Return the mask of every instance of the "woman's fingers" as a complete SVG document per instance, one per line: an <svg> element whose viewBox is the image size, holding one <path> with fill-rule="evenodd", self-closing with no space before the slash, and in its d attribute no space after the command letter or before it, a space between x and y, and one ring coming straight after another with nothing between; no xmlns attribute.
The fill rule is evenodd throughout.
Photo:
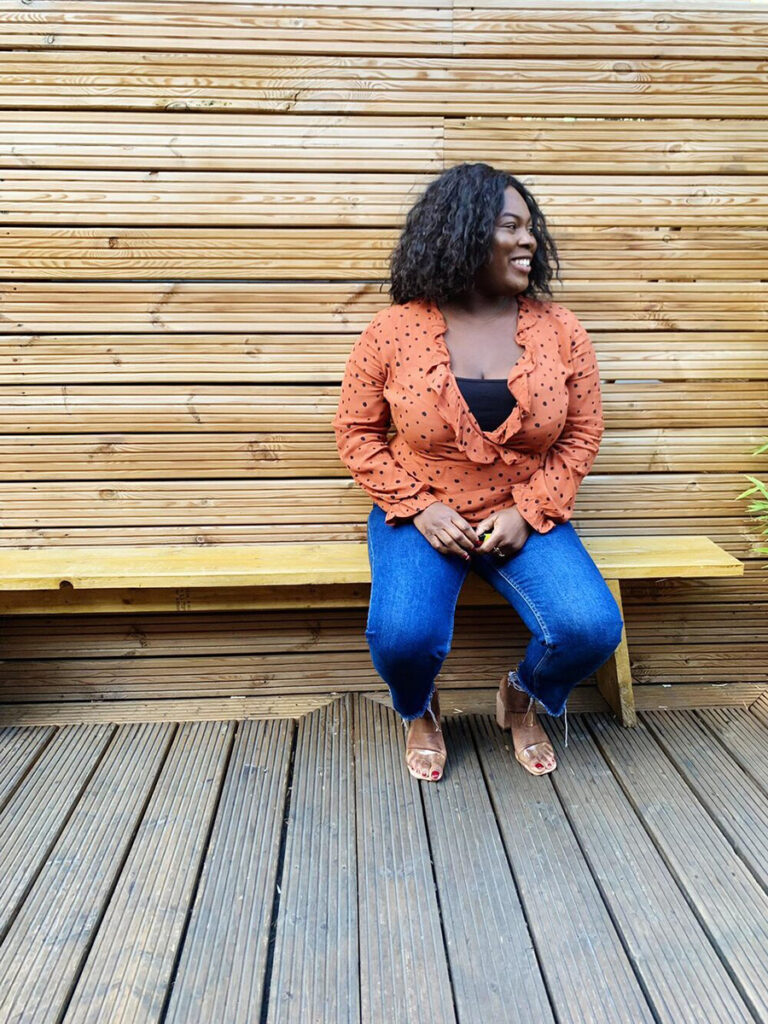
<svg viewBox="0 0 768 1024"><path fill-rule="evenodd" d="M479 539L479 535L469 523L465 521L457 522L453 522L461 531L464 538L469 541L469 545L468 550L473 551L476 549Z"/></svg>
<svg viewBox="0 0 768 1024"><path fill-rule="evenodd" d="M447 552L455 554L465 558L466 552L453 537L449 532L448 528L446 527L441 530L437 531L440 542L447 548Z"/></svg>
<svg viewBox="0 0 768 1024"><path fill-rule="evenodd" d="M461 523L451 521L446 528L452 537L464 551L471 552L475 550L475 545L471 537L464 529Z"/></svg>

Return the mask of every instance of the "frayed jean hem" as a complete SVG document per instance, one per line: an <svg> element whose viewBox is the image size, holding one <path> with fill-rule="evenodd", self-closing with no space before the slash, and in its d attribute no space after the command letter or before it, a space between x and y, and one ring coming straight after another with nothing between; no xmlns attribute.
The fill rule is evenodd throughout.
<svg viewBox="0 0 768 1024"><path fill-rule="evenodd" d="M429 712L436 727L440 728L431 706L433 697L436 689L436 682L433 681L427 698L422 710L410 715L402 714L395 706L395 711L399 714L404 723L408 724L413 721L422 718Z"/></svg>
<svg viewBox="0 0 768 1024"><path fill-rule="evenodd" d="M567 697L562 703L560 707L556 710L552 709L526 686L522 681L517 671L513 669L508 672L507 681L508 685L512 685L514 688L527 694L532 699L529 703L529 709L532 702L535 701L542 707L547 714L553 717L560 717L564 716L565 732L564 746L568 747Z"/></svg>

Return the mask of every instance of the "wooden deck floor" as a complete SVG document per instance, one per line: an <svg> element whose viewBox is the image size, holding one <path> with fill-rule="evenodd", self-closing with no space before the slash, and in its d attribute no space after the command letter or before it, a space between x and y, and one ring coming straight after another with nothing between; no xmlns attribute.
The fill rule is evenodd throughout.
<svg viewBox="0 0 768 1024"><path fill-rule="evenodd" d="M644 713L636 730L624 730L603 714L569 715L569 746L563 749L561 721L541 716L559 757L559 769L542 779L529 776L512 758L508 738L484 715L445 720L450 763L441 784L416 783L402 768L404 727L383 703L351 694L299 719L6 728L0 731L2 838L0 909L0 1022L39 1024L50 1022L221 1024L239 1022L473 1024L490 1020L597 1024L768 1021L768 706Z"/></svg>

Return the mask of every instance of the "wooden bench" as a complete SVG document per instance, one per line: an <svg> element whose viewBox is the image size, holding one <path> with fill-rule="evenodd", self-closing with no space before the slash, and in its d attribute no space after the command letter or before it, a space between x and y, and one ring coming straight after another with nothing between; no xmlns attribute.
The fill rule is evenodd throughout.
<svg viewBox="0 0 768 1024"><path fill-rule="evenodd" d="M365 542L335 542L315 544L228 544L208 546L176 545L59 547L51 548L7 548L0 551L0 615L28 614L167 611L194 612L241 608L257 609L367 606L370 572ZM584 541L623 613L619 581L625 579L694 578L744 575L743 564L705 536L640 536L591 538ZM620 643L610 660L596 673L597 688L624 726L635 726L636 720L626 630ZM489 595L501 600L492 590Z"/></svg>

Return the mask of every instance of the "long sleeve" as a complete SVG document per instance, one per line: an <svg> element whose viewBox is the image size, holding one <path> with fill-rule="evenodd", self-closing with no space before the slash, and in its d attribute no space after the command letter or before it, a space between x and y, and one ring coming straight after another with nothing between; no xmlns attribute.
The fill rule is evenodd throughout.
<svg viewBox="0 0 768 1024"><path fill-rule="evenodd" d="M570 373L566 381L569 398L566 422L561 434L546 453L543 466L534 472L528 481L513 485L512 494L521 514L539 533L549 532L556 524L568 521L572 515L577 491L596 458L604 428L598 364L592 343L587 332L574 316L575 325L571 343Z"/></svg>
<svg viewBox="0 0 768 1024"><path fill-rule="evenodd" d="M385 522L394 526L396 519L413 516L438 500L427 485L406 471L395 459L387 442L387 434L391 419L390 409L383 392L387 374L382 334L376 315L360 335L348 358L342 383L339 402L333 423L339 455L355 481L386 513Z"/></svg>

